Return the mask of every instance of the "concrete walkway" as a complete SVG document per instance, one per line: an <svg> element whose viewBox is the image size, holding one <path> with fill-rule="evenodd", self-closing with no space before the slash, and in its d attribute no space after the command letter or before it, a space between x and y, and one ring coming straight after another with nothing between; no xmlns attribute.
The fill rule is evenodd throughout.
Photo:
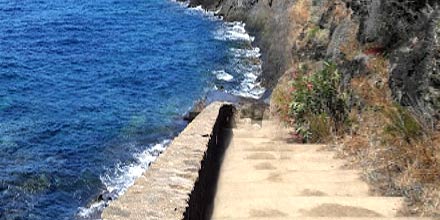
<svg viewBox="0 0 440 220"><path fill-rule="evenodd" d="M397 197L375 197L370 195L368 185L360 179L359 171L343 169L344 161L335 159L333 153L322 149L321 145L304 145L287 143L288 131L272 121L264 121L258 125L252 124L250 120L242 119L233 130L233 137L222 164L212 219L216 220L229 219L233 220L256 219L269 219L273 220L290 219L342 219L346 220L355 219L422 219L420 218L412 218L396 217L397 213L403 202L403 198Z"/></svg>

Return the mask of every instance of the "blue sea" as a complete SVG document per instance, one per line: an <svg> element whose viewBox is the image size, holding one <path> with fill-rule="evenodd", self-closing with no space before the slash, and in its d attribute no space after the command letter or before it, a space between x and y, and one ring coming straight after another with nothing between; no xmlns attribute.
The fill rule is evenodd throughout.
<svg viewBox="0 0 440 220"><path fill-rule="evenodd" d="M170 140L187 125L181 118L197 101L212 91L219 90L238 96L257 98L265 91L258 83L258 77L261 73L260 49L251 46L253 38L246 33L242 23L227 23L200 8L188 9L185 4L164 0L19 0L0 0L0 219L34 219L39 220L58 219L97 219L106 202L99 195L120 196L166 147Z"/></svg>

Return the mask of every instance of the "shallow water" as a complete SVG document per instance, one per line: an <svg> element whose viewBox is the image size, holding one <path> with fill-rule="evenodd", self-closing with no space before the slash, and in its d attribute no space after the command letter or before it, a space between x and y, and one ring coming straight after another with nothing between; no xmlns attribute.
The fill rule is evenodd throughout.
<svg viewBox="0 0 440 220"><path fill-rule="evenodd" d="M261 71L258 48L250 47L251 37L242 31L243 23L225 23L196 9L188 10L183 5L165 0L138 0L128 1L106 0L87 1L83 0L24 0L20 1L0 1L0 219L65 219L90 218L90 204L104 190L120 195L164 148L170 139L187 125L180 118L192 106L195 100L201 98L210 90L221 88L233 94L257 98L265 90L258 86L257 78Z"/></svg>

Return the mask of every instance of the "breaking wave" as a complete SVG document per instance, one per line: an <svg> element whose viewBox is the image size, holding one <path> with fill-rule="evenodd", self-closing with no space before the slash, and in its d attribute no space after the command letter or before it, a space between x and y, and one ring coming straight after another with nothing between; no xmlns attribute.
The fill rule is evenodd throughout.
<svg viewBox="0 0 440 220"><path fill-rule="evenodd" d="M155 161L158 156L164 151L169 144L171 140L164 140L161 142L150 146L142 152L134 155L135 162L127 165L118 163L115 168L110 170L100 178L102 182L106 187L105 192L106 196L99 196L103 200L93 202L87 207L79 207L78 214L79 219L100 219L100 214L110 201L115 199L125 193L128 188L134 184L135 180L143 174L147 170L151 163Z"/></svg>
<svg viewBox="0 0 440 220"><path fill-rule="evenodd" d="M232 81L235 78L232 75L223 70L218 70L220 71L213 71L213 73L216 77L218 80L222 80L228 82Z"/></svg>

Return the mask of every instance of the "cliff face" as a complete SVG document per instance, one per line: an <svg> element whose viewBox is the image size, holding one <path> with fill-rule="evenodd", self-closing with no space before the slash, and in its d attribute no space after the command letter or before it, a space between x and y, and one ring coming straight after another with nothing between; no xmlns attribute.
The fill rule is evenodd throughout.
<svg viewBox="0 0 440 220"><path fill-rule="evenodd" d="M291 22L289 10L294 4L294 1L258 0L190 0L190 6L195 6L200 5L209 10L216 11L228 21L242 21L246 23L246 28L252 35L256 36L256 43L263 50L262 59L264 63L263 68L264 75L262 79L264 86L269 87L274 87L279 77L291 64L291 55L292 43L289 38L295 24Z"/></svg>
<svg viewBox="0 0 440 220"><path fill-rule="evenodd" d="M407 214L440 215L440 177L436 174L440 173L440 82L440 0L191 0L191 6L201 5L207 9L215 11L229 21L244 21L248 31L256 37L256 44L262 49L263 69L262 81L265 86L273 89L271 107L284 121L294 126L296 131L293 137L301 141L320 142L333 142L334 149L361 166L364 171L364 178L382 195L405 195L408 202L407 210L401 210Z"/></svg>
<svg viewBox="0 0 440 220"><path fill-rule="evenodd" d="M356 0L348 3L354 13L354 17L359 25L358 39L362 45L366 45L371 44L383 51L390 61L389 76L389 86L392 91L393 97L396 101L405 106L410 106L427 120L439 119L440 101L440 86L439 82L440 72L440 45L438 40L440 28L439 2L431 0L422 1L375 1L371 0L367 1Z"/></svg>
<svg viewBox="0 0 440 220"><path fill-rule="evenodd" d="M376 84L387 84L391 92L391 97L400 104L411 107L431 125L440 118L440 44L439 40L440 24L439 2L435 0L406 1L398 0L236 0L190 0L190 6L202 5L206 9L216 11L228 21L242 21L247 24L246 28L257 38L256 44L262 49L263 69L262 81L265 86L272 88L276 86L280 77L288 77L288 70L304 63L319 68L320 63L325 60L336 63L345 80L348 84L353 76L376 74L383 76L387 79L376 79Z"/></svg>

